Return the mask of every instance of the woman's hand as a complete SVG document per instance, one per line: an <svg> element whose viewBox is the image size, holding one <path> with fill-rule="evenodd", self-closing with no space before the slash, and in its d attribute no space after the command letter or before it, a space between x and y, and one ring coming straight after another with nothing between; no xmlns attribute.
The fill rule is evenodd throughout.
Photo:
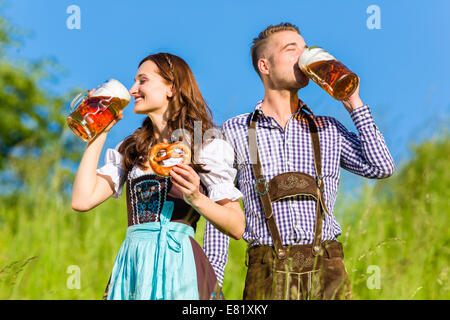
<svg viewBox="0 0 450 320"><path fill-rule="evenodd" d="M119 120L123 119L123 112L124 111L120 110L116 118L105 128L103 132L108 133L114 125L116 125L118 121L121 121Z"/></svg>
<svg viewBox="0 0 450 320"><path fill-rule="evenodd" d="M200 178L193 168L184 164L178 164L169 172L172 178L172 182L183 194L184 200L209 221L221 232L238 240L241 238L245 230L245 217L241 207L239 201L233 201L225 199L215 202L199 191L200 182Z"/></svg>
<svg viewBox="0 0 450 320"><path fill-rule="evenodd" d="M187 165L180 163L173 167L169 174L171 175L172 179L172 183L183 193L183 197L186 202L190 205L194 207L196 200L200 199L202 195L199 190L200 182L200 178L193 168Z"/></svg>

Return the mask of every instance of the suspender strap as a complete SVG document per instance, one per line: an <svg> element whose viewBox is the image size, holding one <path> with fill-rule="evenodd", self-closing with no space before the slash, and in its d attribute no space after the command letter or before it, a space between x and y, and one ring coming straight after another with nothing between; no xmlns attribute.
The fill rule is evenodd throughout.
<svg viewBox="0 0 450 320"><path fill-rule="evenodd" d="M253 116L248 132L249 140L249 149L252 166L256 181L255 184L255 191L259 194L269 231L273 240L275 252L280 260L286 258L286 251L283 247L281 238L273 215L272 206L268 192L268 183L263 175L259 152L257 145L256 126L256 121Z"/></svg>
<svg viewBox="0 0 450 320"><path fill-rule="evenodd" d="M315 232L312 250L314 256L323 254L323 250L321 246L322 228L322 221L323 217L322 213L325 211L328 215L329 214L326 208L323 195L324 191L324 186L322 173L320 144L317 125L312 115L304 113L307 120L309 124L310 134L313 150L314 158L314 162L316 174L317 189L318 198L316 202Z"/></svg>

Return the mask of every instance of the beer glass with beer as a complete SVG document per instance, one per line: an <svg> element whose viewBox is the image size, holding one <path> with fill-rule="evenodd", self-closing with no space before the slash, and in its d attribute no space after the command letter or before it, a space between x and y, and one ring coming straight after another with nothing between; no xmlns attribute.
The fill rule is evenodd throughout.
<svg viewBox="0 0 450 320"><path fill-rule="evenodd" d="M352 95L358 86L359 80L356 74L351 71L328 52L321 48L316 46L312 46L307 48L301 56L298 63L301 71L337 100L345 100Z"/></svg>
<svg viewBox="0 0 450 320"><path fill-rule="evenodd" d="M115 79L111 79L98 87L92 95L85 91L76 96L71 103L71 108L72 112L67 118L67 124L72 131L79 137L85 141L90 142L108 126L128 104L131 98L125 86Z"/></svg>

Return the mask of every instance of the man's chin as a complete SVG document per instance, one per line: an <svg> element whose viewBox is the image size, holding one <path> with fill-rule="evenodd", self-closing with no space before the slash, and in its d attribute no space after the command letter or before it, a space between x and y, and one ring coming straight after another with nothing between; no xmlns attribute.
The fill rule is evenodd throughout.
<svg viewBox="0 0 450 320"><path fill-rule="evenodd" d="M298 90L305 87L309 84L309 78L304 78L300 79L300 80L296 82L296 86L297 90Z"/></svg>
<svg viewBox="0 0 450 320"><path fill-rule="evenodd" d="M307 86L309 82L307 81L305 82L295 82L290 84L286 86L286 89L292 91L297 91Z"/></svg>

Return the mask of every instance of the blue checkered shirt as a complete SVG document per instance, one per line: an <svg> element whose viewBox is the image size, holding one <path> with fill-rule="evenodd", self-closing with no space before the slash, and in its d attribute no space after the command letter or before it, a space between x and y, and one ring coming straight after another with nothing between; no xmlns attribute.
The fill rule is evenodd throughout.
<svg viewBox="0 0 450 320"><path fill-rule="evenodd" d="M366 105L351 112L351 116L359 135L348 131L337 119L326 116L314 116L318 127L322 159L322 172L325 186L324 193L325 202L330 215L324 215L322 240L336 240L342 229L333 214L340 176L340 167L361 176L376 179L389 177L395 171L395 165L382 135L374 123L369 107ZM285 130L271 117L265 116L260 109L261 101L254 107L257 114L257 124L256 129L258 146L263 172L267 181L279 174L290 171L298 171L316 177L310 133L307 121L296 120L303 104L301 100L297 112L292 115L287 124ZM247 113L231 118L223 124L222 132L235 151L235 162L234 166L237 170L237 186L244 196L243 201L246 220L246 226L243 238L250 246L265 245L274 245L267 226L259 197L254 188L255 181L248 148L248 127L251 114ZM285 199L272 204L275 220L284 246L296 244L308 244L313 243L316 208L316 202L304 195ZM229 238L207 222L205 231L203 248L215 271L220 284L222 284L228 253Z"/></svg>

